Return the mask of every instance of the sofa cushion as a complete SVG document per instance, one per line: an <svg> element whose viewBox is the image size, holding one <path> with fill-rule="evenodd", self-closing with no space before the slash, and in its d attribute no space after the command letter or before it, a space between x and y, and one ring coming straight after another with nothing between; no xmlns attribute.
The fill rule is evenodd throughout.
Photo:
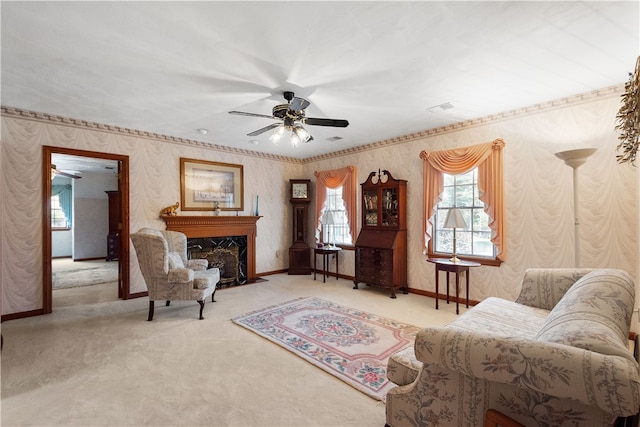
<svg viewBox="0 0 640 427"><path fill-rule="evenodd" d="M537 340L571 346L607 355L624 357L632 361L635 360L628 347L629 328L635 299L633 282L627 274L619 270L599 269L584 276L575 283L550 313L537 335Z"/></svg>
<svg viewBox="0 0 640 427"><path fill-rule="evenodd" d="M476 331L480 330L493 336L503 336L510 337L514 336L534 339L547 318L549 311L544 309L528 306L496 297L489 297L484 300L451 322L447 326L452 328Z"/></svg>
<svg viewBox="0 0 640 427"><path fill-rule="evenodd" d="M168 260L168 265L171 270L178 268L184 268L184 264L182 259L178 253L176 252L168 252L167 256Z"/></svg>
<svg viewBox="0 0 640 427"><path fill-rule="evenodd" d="M534 339L541 326L544 322L549 312L543 309L532 307L495 297L489 297L481 302L447 325L447 327L472 331L481 330L492 336L502 336L507 337L516 336ZM416 358L414 345L390 355L387 365L387 376L390 381L398 385L410 384L416 379L423 364Z"/></svg>

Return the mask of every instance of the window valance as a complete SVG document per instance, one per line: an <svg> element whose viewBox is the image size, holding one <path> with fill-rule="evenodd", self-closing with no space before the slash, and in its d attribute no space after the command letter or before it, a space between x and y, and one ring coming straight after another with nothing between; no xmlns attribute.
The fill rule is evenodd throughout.
<svg viewBox="0 0 640 427"><path fill-rule="evenodd" d="M342 196L346 211L347 218L351 235L355 240L357 215L356 208L357 192L357 170L355 166L348 166L338 169L322 171L315 171L314 174L317 183L316 188L316 229L319 230L320 226L320 217L326 198L327 188L334 189L342 186Z"/></svg>
<svg viewBox="0 0 640 427"><path fill-rule="evenodd" d="M479 198L484 204L484 210L489 218L489 227L491 231L491 242L495 245L498 259L504 260L506 255L505 248L504 201L502 149L506 145L502 139L497 139L492 142L448 150L432 152L422 151L419 156L423 161L423 205L424 219L423 223L424 245L425 251L432 236L433 228L432 218L435 213L435 208L440 201L444 188L443 173L455 175L467 172L474 168L478 167L478 182Z"/></svg>

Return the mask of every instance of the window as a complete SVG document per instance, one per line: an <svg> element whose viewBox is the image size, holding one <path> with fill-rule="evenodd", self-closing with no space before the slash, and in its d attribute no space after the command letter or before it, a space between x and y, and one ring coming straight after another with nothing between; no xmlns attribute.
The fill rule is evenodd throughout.
<svg viewBox="0 0 640 427"><path fill-rule="evenodd" d="M455 206L464 210L469 228L461 230L456 252L473 254L478 262L488 265L498 265L506 259L504 208L504 193L502 152L505 145L503 139L497 139L492 142L434 152L421 151L420 157L423 161L423 210L424 253L433 256L451 253L453 249L453 230L442 229L447 210ZM448 184L445 192L445 176Z"/></svg>
<svg viewBox="0 0 640 427"><path fill-rule="evenodd" d="M322 230L322 241L338 244L352 245L352 237L349 228L347 213L343 199L342 190L342 186L334 189L327 189L325 204L325 208L322 212L321 216ZM327 221L330 216L331 220Z"/></svg>
<svg viewBox="0 0 640 427"><path fill-rule="evenodd" d="M52 228L57 229L66 229L70 228L69 221L64 212L61 206L60 201L60 193L51 197L51 224Z"/></svg>
<svg viewBox="0 0 640 427"><path fill-rule="evenodd" d="M459 208L467 225L466 229L455 229L455 235L457 243L456 250L458 255L465 255L479 257L495 258L496 254L495 246L491 242L491 230L488 225L488 216L484 211L484 204L479 198L477 181L478 168L475 168L465 174L453 175L443 173L444 185L444 191L441 195L442 200L436 207L436 212L434 222L433 252L438 253L453 253L453 245L454 229L442 228L449 209L454 208Z"/></svg>
<svg viewBox="0 0 640 427"><path fill-rule="evenodd" d="M316 203L315 210L315 230L314 235L317 242L327 243L329 239L336 243L343 245L352 245L356 230L357 216L356 212L357 202L357 170L355 166L347 166L339 169L320 171L313 172L316 179L315 199ZM326 213L331 213L331 220L327 222ZM332 235L328 236L330 230Z"/></svg>

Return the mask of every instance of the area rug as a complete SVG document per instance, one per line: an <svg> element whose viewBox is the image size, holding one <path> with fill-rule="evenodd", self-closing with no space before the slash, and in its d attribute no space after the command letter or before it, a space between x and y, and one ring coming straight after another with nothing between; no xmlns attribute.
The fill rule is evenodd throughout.
<svg viewBox="0 0 640 427"><path fill-rule="evenodd" d="M358 390L378 400L384 400L388 390L395 385L387 379L386 370L387 360L391 354L413 344L419 327L403 323L357 309L351 308L313 297L304 297L260 310L232 319L235 323L248 329L281 346L354 387Z"/></svg>
<svg viewBox="0 0 640 427"><path fill-rule="evenodd" d="M56 271L52 273L52 285L53 289L58 289L93 285L112 282L117 282L118 278L118 262L106 262L101 265L99 263L97 267L88 268L81 266L74 269L69 269L62 271Z"/></svg>

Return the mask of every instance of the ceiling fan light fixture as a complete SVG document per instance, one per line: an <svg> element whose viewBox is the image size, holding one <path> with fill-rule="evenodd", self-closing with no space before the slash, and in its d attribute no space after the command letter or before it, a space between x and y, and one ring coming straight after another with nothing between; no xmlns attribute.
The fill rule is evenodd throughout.
<svg viewBox="0 0 640 427"><path fill-rule="evenodd" d="M295 148L299 145L301 141L298 135L295 132L291 134L291 136L290 140L293 147Z"/></svg>
<svg viewBox="0 0 640 427"><path fill-rule="evenodd" d="M295 97L294 92L286 91L283 95L288 104L280 104L273 107L271 116L240 111L229 111L230 114L253 117L257 117L275 119L281 120L281 124L274 123L247 134L247 136L254 137L275 128L275 130L269 138L271 142L277 145L283 137L284 132L292 132L290 139L294 147L301 143L306 143L313 140L313 136L300 125L303 124L319 126L340 127L347 127L350 123L346 120L338 119L310 118L306 117L305 110L310 104L307 99Z"/></svg>
<svg viewBox="0 0 640 427"><path fill-rule="evenodd" d="M275 129L273 133L270 137L270 141L274 144L277 145L280 141L284 133L285 129L284 125L280 125Z"/></svg>
<svg viewBox="0 0 640 427"><path fill-rule="evenodd" d="M311 136L309 132L304 129L301 125L296 125L293 129L293 134L297 137L299 141L304 143L308 142L311 138Z"/></svg>

